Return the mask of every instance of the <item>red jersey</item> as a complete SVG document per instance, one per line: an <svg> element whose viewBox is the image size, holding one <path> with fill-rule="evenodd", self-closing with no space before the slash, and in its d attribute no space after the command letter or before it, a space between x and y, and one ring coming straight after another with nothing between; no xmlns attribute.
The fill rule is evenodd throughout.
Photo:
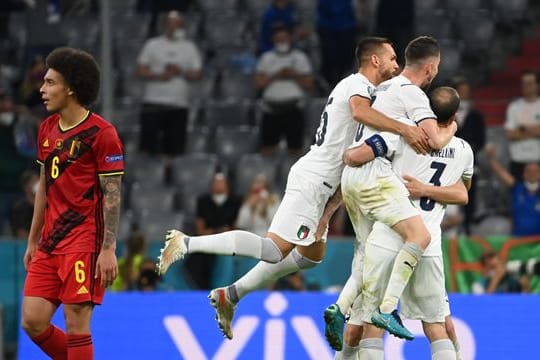
<svg viewBox="0 0 540 360"><path fill-rule="evenodd" d="M59 122L60 116L56 114L44 120L39 129L38 136L38 162L43 165L46 181L46 204L44 225L39 244L39 249L47 253L62 254L77 252L99 252L103 241L103 194L101 190L99 176L124 174L123 148L115 128L100 116L89 112L86 118L72 128L61 130Z"/></svg>

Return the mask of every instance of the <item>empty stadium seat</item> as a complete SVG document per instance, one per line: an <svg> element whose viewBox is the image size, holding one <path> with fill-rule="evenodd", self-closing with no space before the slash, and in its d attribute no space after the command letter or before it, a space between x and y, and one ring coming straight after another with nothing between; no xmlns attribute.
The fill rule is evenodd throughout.
<svg viewBox="0 0 540 360"><path fill-rule="evenodd" d="M256 95L256 90L254 86L254 80L252 74L245 74L240 72L232 71L224 71L221 81L221 95L226 98L231 98L239 100L242 99L254 99Z"/></svg>
<svg viewBox="0 0 540 360"><path fill-rule="evenodd" d="M327 98L313 98L308 101L304 110L304 141L307 145L311 145L313 142L317 128L319 127L321 120L321 116L327 101Z"/></svg>
<svg viewBox="0 0 540 360"><path fill-rule="evenodd" d="M208 43L208 47L214 49L224 47L237 46L241 48L244 46L244 36L246 35L247 25L246 18L232 11L215 11L207 13L204 23L204 38Z"/></svg>
<svg viewBox="0 0 540 360"><path fill-rule="evenodd" d="M216 130L214 139L215 151L220 159L231 165L236 163L242 155L252 153L257 150L259 142L259 132L257 127L246 126L230 127L219 126Z"/></svg>
<svg viewBox="0 0 540 360"><path fill-rule="evenodd" d="M174 210L175 206L176 189L164 187L145 186L135 183L132 188L130 201L132 209L139 214L146 211L171 212Z"/></svg>
<svg viewBox="0 0 540 360"><path fill-rule="evenodd" d="M208 153L210 149L210 136L211 136L209 127L205 126L196 126L188 128L187 132L187 136L186 153Z"/></svg>
<svg viewBox="0 0 540 360"><path fill-rule="evenodd" d="M172 166L173 180L175 185L181 193L182 192L186 191L197 194L207 192L212 178L216 172L218 165L218 157L214 154L193 153L195 154L187 154L174 160Z"/></svg>
<svg viewBox="0 0 540 360"><path fill-rule="evenodd" d="M239 101L235 99L226 99L228 100L215 101L213 100L205 102L203 110L203 124L212 128L219 126L240 125L250 125L251 123L249 116L250 106L249 102Z"/></svg>
<svg viewBox="0 0 540 360"><path fill-rule="evenodd" d="M277 165L278 159L271 157L264 156L260 154L246 154L241 157L236 166L235 173L235 187L236 193L241 195L246 193L255 177L260 174L264 174L275 189L275 184L277 172Z"/></svg>
<svg viewBox="0 0 540 360"><path fill-rule="evenodd" d="M162 242L167 231L174 228L177 229L183 229L184 225L184 215L180 212L147 211L141 214L138 220L139 229L144 233L149 242Z"/></svg>
<svg viewBox="0 0 540 360"><path fill-rule="evenodd" d="M138 153L126 154L125 161L126 177L133 182L138 182L142 187L159 186L164 185L165 169L165 163L164 159L158 156L154 156Z"/></svg>
<svg viewBox="0 0 540 360"><path fill-rule="evenodd" d="M431 36L437 39L445 38L449 38L453 36L453 26L449 14L443 10L439 9L435 10L431 10L428 12L421 12L416 14L415 31L417 36L426 35Z"/></svg>

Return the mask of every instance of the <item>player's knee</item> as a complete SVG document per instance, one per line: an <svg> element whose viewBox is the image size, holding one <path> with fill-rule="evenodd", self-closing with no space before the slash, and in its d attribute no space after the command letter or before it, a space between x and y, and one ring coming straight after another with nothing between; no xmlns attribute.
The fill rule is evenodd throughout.
<svg viewBox="0 0 540 360"><path fill-rule="evenodd" d="M449 338L444 323L432 323L424 322L423 320L422 324L424 332L430 343L438 340L447 339Z"/></svg>
<svg viewBox="0 0 540 360"><path fill-rule="evenodd" d="M47 329L49 323L40 317L42 316L37 316L23 312L21 322L21 326L26 333L32 338L37 336Z"/></svg>
<svg viewBox="0 0 540 360"><path fill-rule="evenodd" d="M282 252L276 243L272 239L268 238L262 238L261 260L270 263L274 264L280 262L284 257Z"/></svg>
<svg viewBox="0 0 540 360"><path fill-rule="evenodd" d="M358 346L359 343L362 337L363 327L358 325L347 324L345 328L344 335L344 342L348 345L352 347Z"/></svg>
<svg viewBox="0 0 540 360"><path fill-rule="evenodd" d="M71 334L76 333L90 333L90 320L92 311L91 307L83 306L64 306L64 316L66 328L66 332Z"/></svg>
<svg viewBox="0 0 540 360"><path fill-rule="evenodd" d="M303 255L299 252L297 248L295 248L292 253L292 255L296 263L300 269L309 269L314 267L318 265L321 261L322 260L314 260L307 257Z"/></svg>

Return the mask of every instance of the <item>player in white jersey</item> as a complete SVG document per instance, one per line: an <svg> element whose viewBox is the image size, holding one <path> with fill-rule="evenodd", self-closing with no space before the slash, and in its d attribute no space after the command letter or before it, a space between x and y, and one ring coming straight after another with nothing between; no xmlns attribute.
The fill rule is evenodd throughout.
<svg viewBox="0 0 540 360"><path fill-rule="evenodd" d="M380 221L391 227L401 235L405 242L397 258L385 296L379 310L373 314L373 322L386 329L396 336L410 340L414 338L408 329L403 326L396 309L400 297L422 253L430 241L430 235L423 222L416 207L411 203L405 186L392 170L391 161L385 157L387 146L384 139L399 140L399 135L390 134L384 137L374 128L360 124L353 145L367 143L376 155L374 160L358 167L345 167L342 177L342 187L343 197L357 237L357 246L362 247L374 221ZM423 36L412 40L405 49L406 64L402 73L395 78L381 84L378 88L373 107L390 117L411 125L417 125L426 131L432 149L439 149L448 143L457 129L455 123L448 127L442 128L438 126L427 97L421 88L429 85L437 73L440 60L439 46L435 39ZM325 312L325 320L338 311L345 312L357 296L349 293L344 300L341 293L336 304L331 305ZM335 327L332 336L327 336L333 349L340 349L332 340L337 339L342 329ZM360 264L363 258L359 257L355 261ZM357 278L359 285L361 280Z"/></svg>
<svg viewBox="0 0 540 360"><path fill-rule="evenodd" d="M401 134L420 149L428 148L425 134L419 129L388 118L370 107L375 86L391 77L398 67L394 50L387 39L370 37L359 43L356 54L360 67L358 72L342 80L331 93L321 117L321 123L317 132L315 142L310 151L295 163L290 171L284 197L274 217L266 237L243 231L231 231L219 234L189 237L177 230L171 230L167 236L165 246L159 259L158 271L163 274L173 262L180 259L187 253L199 252L216 254L248 256L263 260L231 286L212 290L209 296L211 303L216 309L218 324L227 338L231 339L233 335L231 327L232 319L237 302L249 292L265 287L269 283L289 273L316 266L323 258L325 250L325 231L316 231L321 228L326 231L326 222L340 201L338 188L343 167L342 155L354 136L355 120L383 130Z"/></svg>
<svg viewBox="0 0 540 360"><path fill-rule="evenodd" d="M454 328L449 316L450 312L446 297L441 242L441 226L446 204L466 204L468 200L468 192L473 172L473 153L469 144L462 139L454 137L445 147L428 155L416 155L410 148L401 142L386 139L388 150L387 154L394 154L393 166L396 173L408 181L407 185L415 204L421 211L421 215L431 234L431 242L424 252L412 277L402 296L400 309L406 318L422 321L425 334L430 341L433 359L445 360L455 359L458 346L454 347L445 326L445 318L448 326ZM383 359L382 338L384 331L371 324L371 316L381 302L396 255L402 247L402 240L396 232L381 222L376 222L367 240L364 256L363 269L355 270L362 273L364 287L358 301L354 303L350 322L347 326L347 331L353 335L345 338L353 343L359 341L359 333L358 324L364 323L360 351L361 357L372 360ZM453 88L442 87L433 91L430 97L433 110L437 115L440 126L446 126L454 120L459 103L459 96ZM365 146L356 150L358 160L362 153L366 160L373 157L372 150ZM356 354L349 357L343 356L343 360L356 359ZM450 337L457 344L455 333L451 332Z"/></svg>

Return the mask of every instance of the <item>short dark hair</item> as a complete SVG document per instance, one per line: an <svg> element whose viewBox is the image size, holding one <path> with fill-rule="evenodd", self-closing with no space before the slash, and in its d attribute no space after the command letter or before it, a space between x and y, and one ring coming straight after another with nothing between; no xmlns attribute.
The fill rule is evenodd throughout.
<svg viewBox="0 0 540 360"><path fill-rule="evenodd" d="M98 65L93 56L83 50L66 47L61 47L54 50L47 56L46 61L47 67L59 72L63 77L70 89L74 92L75 96L80 104L86 106L92 104L97 98L100 85L100 70Z"/></svg>
<svg viewBox="0 0 540 360"><path fill-rule="evenodd" d="M359 41L356 47L355 51L355 55L359 65L361 66L366 60L367 62L367 57L370 56L384 44L393 45L389 39L381 37L365 37Z"/></svg>
<svg viewBox="0 0 540 360"><path fill-rule="evenodd" d="M430 57L436 57L440 55L440 49L437 40L432 37L428 36L421 36L412 40L406 47L405 52L406 65L415 65L421 62Z"/></svg>
<svg viewBox="0 0 540 360"><path fill-rule="evenodd" d="M460 99L458 93L454 88L448 87L438 87L431 92L429 98L431 107L433 111L437 118L437 122L441 124L447 124L451 118L457 111L460 103Z"/></svg>

